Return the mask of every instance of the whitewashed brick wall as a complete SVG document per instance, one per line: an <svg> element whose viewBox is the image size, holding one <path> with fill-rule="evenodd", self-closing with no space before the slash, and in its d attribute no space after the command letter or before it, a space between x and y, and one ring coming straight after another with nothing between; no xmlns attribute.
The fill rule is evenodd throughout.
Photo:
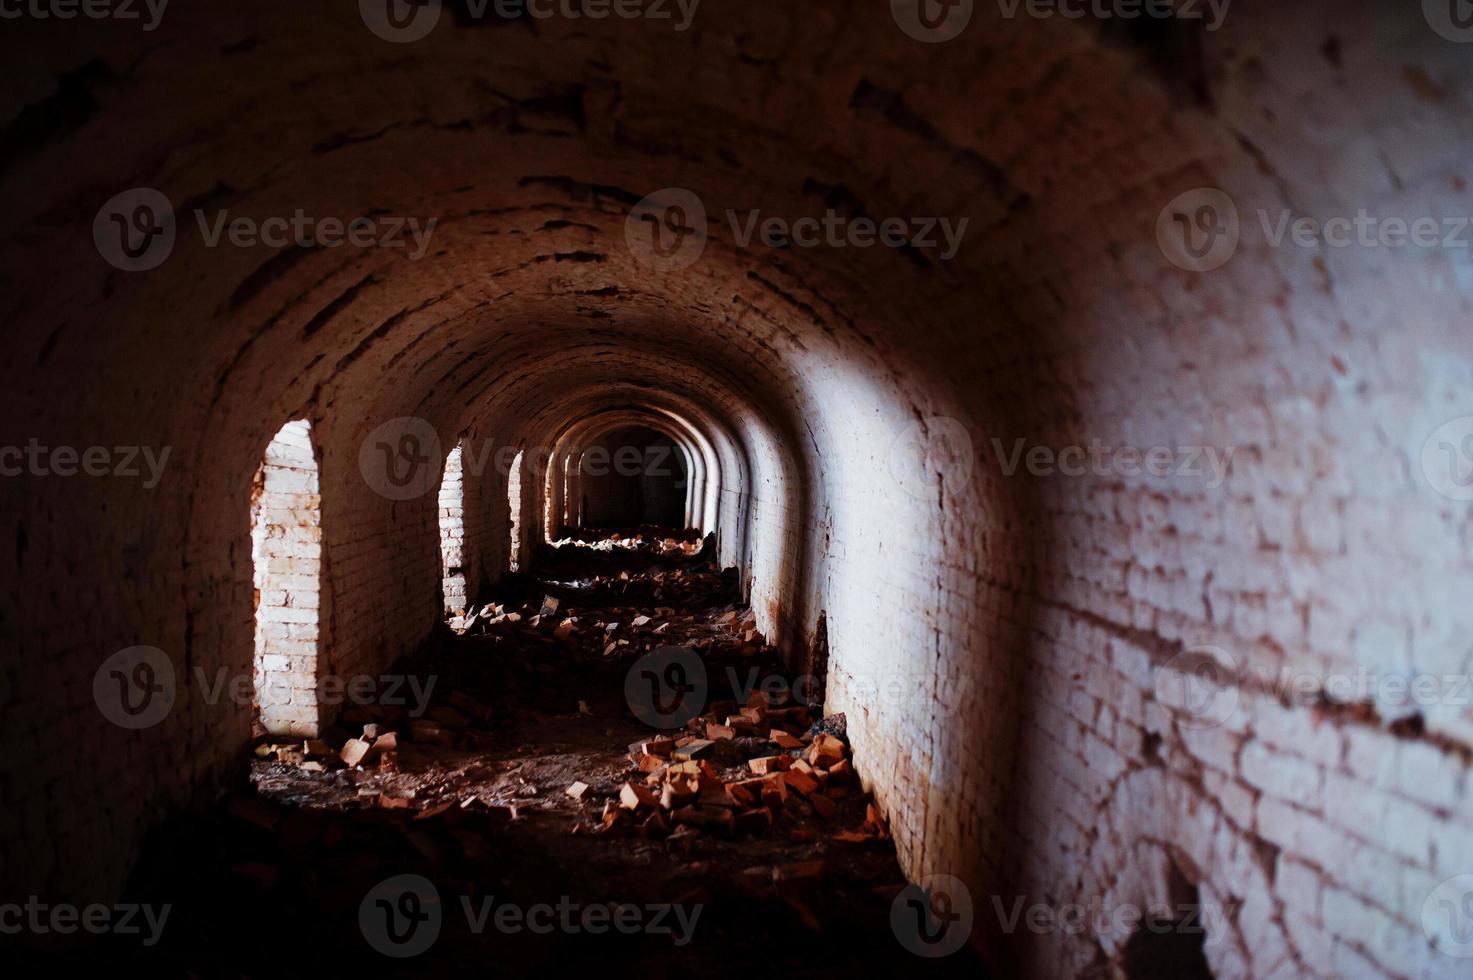
<svg viewBox="0 0 1473 980"><path fill-rule="evenodd" d="M258 722L269 733L315 737L318 733L317 673L321 564L321 497L309 422L300 420L286 423L269 444L258 475L251 514L256 610L254 676Z"/></svg>
<svg viewBox="0 0 1473 980"><path fill-rule="evenodd" d="M467 602L465 564L465 503L462 473L462 447L458 445L448 453L438 496L440 543L444 572L442 588L446 612L464 611Z"/></svg>

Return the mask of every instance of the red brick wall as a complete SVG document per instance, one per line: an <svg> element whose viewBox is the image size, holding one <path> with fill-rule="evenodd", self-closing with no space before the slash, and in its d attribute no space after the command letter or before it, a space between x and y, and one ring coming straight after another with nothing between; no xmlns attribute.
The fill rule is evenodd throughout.
<svg viewBox="0 0 1473 980"><path fill-rule="evenodd" d="M743 567L763 629L798 650L827 615L831 706L847 712L859 766L890 816L907 872L957 874L972 888L981 937L999 932L993 902L1145 904L1181 875L1207 904L1239 909L1210 939L1216 975L1455 975L1461 962L1432 952L1423 924L1438 882L1471 872L1466 707L1447 697L1393 726L1354 710L1282 704L1281 670L1317 689L1362 667L1379 677L1467 674L1467 504L1433 492L1422 448L1444 423L1469 415L1468 250L1273 246L1257 215L1466 215L1468 50L1433 33L1414 4L1236 2L1219 32L1196 35L1175 64L1064 18L1003 17L981 4L963 36L939 45L912 40L883 9L831 2L789 9L709 3L680 35L646 23L554 24L487 59L487 33L443 24L424 42L398 46L371 36L351 8L172 9L159 34L90 33L27 22L5 117L58 111L79 86L90 108L19 146L0 187L9 226L0 268L37 270L9 282L1 407L23 443L170 447L162 481L27 476L0 482L18 574L0 602L9 636L3 737L12 760L85 753L88 767L7 766L0 775L0 864L7 886L92 900L120 884L140 835L169 807L202 803L241 769L250 710L202 701L195 669L250 675L253 631L249 515L252 476L280 418L309 418L319 450L324 546L322 673L375 673L430 632L439 615L438 471L455 433L521 447L550 446L578 420L629 400L678 412L722 461L718 530L724 558ZM775 249L738 242L724 211L812 216L831 206L850 214L969 217L956 258L878 248ZM438 217L429 249L208 247L191 210L263 219L301 207L314 214ZM1001 447L1212 447L1235 452L1228 478L1005 472ZM159 269L127 274L101 261L86 229L110 195L137 184L159 188L181 213L178 243ZM138 643L164 650L182 681L177 704L160 725L122 733L96 710L90 680L108 655ZM1201 186L1225 190L1245 221L1241 245L1222 268L1193 273L1170 263L1156 232L1169 201ZM695 190L708 211L706 252L685 269L651 268L624 238L631 204L662 186ZM394 500L365 477L360 451L375 428L410 416L438 434L423 494ZM1194 727L1162 700L1179 653L1219 647L1235 666L1234 709L1217 727ZM506 481L492 470L466 479L466 550L480 581L507 568ZM1037 934L1012 932L1007 953L1031 975L1068 975L1119 950L1119 936ZM526 479L523 524L540 526L542 480Z"/></svg>

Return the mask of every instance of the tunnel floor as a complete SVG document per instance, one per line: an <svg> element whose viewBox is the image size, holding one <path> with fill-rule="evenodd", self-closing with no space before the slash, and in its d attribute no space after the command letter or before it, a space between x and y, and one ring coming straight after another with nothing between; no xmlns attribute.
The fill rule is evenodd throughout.
<svg viewBox="0 0 1473 980"><path fill-rule="evenodd" d="M175 821L151 841L133 890L138 900L171 904L176 919L156 948L121 947L111 955L186 975L277 976L283 967L368 968L381 975L525 975L529 970L585 968L622 976L827 976L899 971L980 977L982 968L966 951L939 960L916 957L891 927L892 907L905 884L886 828L854 777L841 721L796 703L802 687L783 692L781 660L753 629L731 571L719 572L700 543L650 532L636 542L583 532L578 542L543 550L527 575L511 578L473 610L491 614L454 618L427 648L394 668L405 679L392 697L382 685L373 702L349 704L318 743L262 735L249 764L252 786L187 821ZM699 651L708 678L705 717L731 715L760 702L761 728L676 749L700 754L695 766L639 752L639 743L706 733L700 717L670 732L637 717L651 709L625 683L645 651L677 646ZM815 776L771 776L758 785L751 760L775 757ZM796 734L787 753L761 736L783 726ZM671 781L702 796L652 802ZM815 755L813 741L842 750L844 764ZM411 917L429 925L430 942L410 936Z"/></svg>

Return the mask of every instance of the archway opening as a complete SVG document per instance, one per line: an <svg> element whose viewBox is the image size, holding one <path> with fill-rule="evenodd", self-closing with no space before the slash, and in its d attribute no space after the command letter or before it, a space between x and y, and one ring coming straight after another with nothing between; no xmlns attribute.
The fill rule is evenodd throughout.
<svg viewBox="0 0 1473 980"><path fill-rule="evenodd" d="M682 453L670 436L645 426L628 426L609 431L584 449L579 461L580 499L575 504L580 526L615 528L654 525L673 528L686 524L686 491L688 475Z"/></svg>
<svg viewBox="0 0 1473 980"><path fill-rule="evenodd" d="M1166 870L1167 900L1146 910L1139 924L1129 937L1121 953L1121 971L1126 980L1212 980L1213 974L1206 958L1207 935L1205 910L1197 886L1187 879L1175 861L1171 861Z"/></svg>
<svg viewBox="0 0 1473 980"><path fill-rule="evenodd" d="M319 717L316 690L321 571L321 505L318 470L308 420L294 420L283 425L268 445L254 480L251 505L251 521L255 600L255 633L253 721L257 733L312 737L318 735Z"/></svg>

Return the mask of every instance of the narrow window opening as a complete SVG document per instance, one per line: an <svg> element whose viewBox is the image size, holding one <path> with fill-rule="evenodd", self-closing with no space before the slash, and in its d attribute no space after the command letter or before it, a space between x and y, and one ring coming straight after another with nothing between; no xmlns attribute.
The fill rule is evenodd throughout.
<svg viewBox="0 0 1473 980"><path fill-rule="evenodd" d="M254 480L251 507L252 550L255 594L254 733L316 737L319 721L316 691L321 569L321 505L318 473L308 420L286 422L269 444Z"/></svg>
<svg viewBox="0 0 1473 980"><path fill-rule="evenodd" d="M509 567L512 572L520 571L522 548L522 469L523 451L518 451L512 461L508 478L508 500L510 520L510 552Z"/></svg>
<svg viewBox="0 0 1473 980"><path fill-rule="evenodd" d="M458 443L447 456L438 500L440 541L443 573L442 592L446 615L462 615L468 599L464 563L464 492L462 458L462 443Z"/></svg>

